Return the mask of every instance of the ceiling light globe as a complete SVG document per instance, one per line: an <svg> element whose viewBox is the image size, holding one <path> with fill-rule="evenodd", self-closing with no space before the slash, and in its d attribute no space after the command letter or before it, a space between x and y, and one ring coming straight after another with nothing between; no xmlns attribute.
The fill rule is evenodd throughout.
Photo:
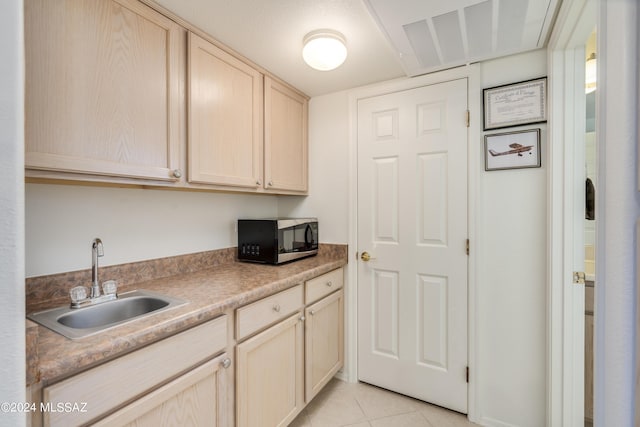
<svg viewBox="0 0 640 427"><path fill-rule="evenodd" d="M345 60L347 56L347 50L344 38L341 34L330 30L320 30L307 34L304 39L303 56L304 61L311 67L317 70L324 71L332 70L340 66Z"/></svg>

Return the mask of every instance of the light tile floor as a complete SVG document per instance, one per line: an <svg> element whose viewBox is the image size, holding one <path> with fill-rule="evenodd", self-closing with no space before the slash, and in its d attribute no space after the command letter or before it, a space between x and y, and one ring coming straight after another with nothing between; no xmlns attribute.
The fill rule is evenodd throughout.
<svg viewBox="0 0 640 427"><path fill-rule="evenodd" d="M307 406L288 427L340 427L344 426L353 427L469 427L477 425L468 421L466 415L451 411L414 399L363 383L347 383L334 378Z"/></svg>

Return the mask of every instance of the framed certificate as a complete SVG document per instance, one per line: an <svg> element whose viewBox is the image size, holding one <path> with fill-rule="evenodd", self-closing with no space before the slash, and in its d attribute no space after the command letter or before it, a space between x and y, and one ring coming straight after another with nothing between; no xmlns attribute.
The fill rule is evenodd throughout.
<svg viewBox="0 0 640 427"><path fill-rule="evenodd" d="M483 89L484 109L484 130L501 128L546 122L547 118L547 77L490 88Z"/></svg>

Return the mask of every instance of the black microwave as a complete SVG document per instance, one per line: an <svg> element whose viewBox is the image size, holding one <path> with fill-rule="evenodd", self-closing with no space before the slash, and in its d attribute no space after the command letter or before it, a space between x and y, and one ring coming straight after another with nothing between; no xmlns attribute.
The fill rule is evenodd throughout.
<svg viewBox="0 0 640 427"><path fill-rule="evenodd" d="M318 222L316 218L280 218L276 219L239 219L237 228L238 234L238 260L272 264L279 264L317 254L319 242L318 237Z"/></svg>

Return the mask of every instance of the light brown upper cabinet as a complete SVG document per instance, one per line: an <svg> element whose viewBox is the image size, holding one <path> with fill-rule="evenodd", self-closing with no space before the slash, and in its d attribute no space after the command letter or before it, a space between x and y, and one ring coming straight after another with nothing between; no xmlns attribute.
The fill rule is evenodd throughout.
<svg viewBox="0 0 640 427"><path fill-rule="evenodd" d="M95 182L280 194L307 194L307 132L308 98L247 59L234 52L167 10L157 11L152 6L135 0L27 0L25 6L26 95L25 164L27 178Z"/></svg>
<svg viewBox="0 0 640 427"><path fill-rule="evenodd" d="M27 170L61 171L70 173L147 179L165 181L177 181L180 176L180 145L181 83L184 79L184 30L174 22L147 6L134 0L59 0L30 0L25 2L26 90L26 145L25 162Z"/></svg>
<svg viewBox="0 0 640 427"><path fill-rule="evenodd" d="M210 184L257 188L262 187L263 121L263 75L253 68L193 33L189 33L188 70L188 142L188 167L189 183Z"/></svg>
<svg viewBox="0 0 640 427"><path fill-rule="evenodd" d="M278 191L307 193L308 189L308 143L307 139L308 101L305 97L265 75L265 188L269 191L279 192Z"/></svg>

